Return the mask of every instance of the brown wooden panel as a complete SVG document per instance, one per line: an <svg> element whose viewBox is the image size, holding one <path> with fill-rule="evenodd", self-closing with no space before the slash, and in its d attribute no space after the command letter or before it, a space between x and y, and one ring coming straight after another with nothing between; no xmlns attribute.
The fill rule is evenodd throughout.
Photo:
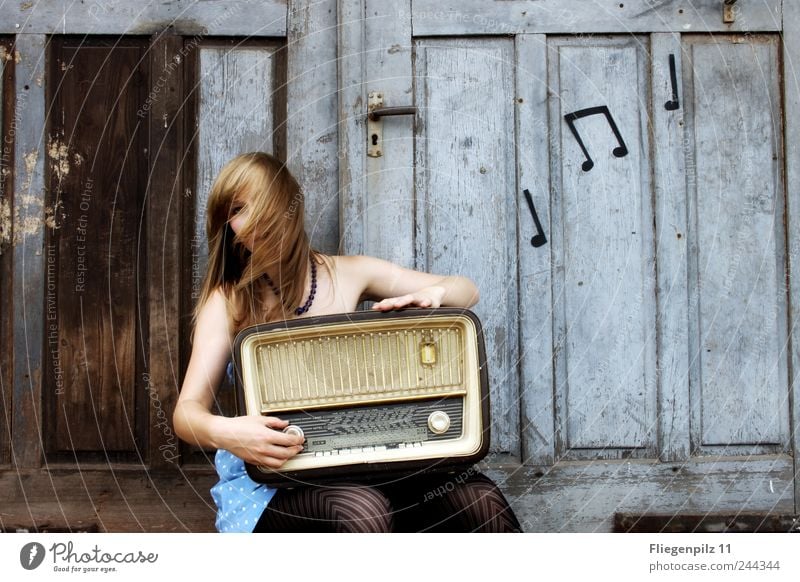
<svg viewBox="0 0 800 582"><path fill-rule="evenodd" d="M148 367L144 392L148 400L145 409L149 418L149 451L151 468L177 467L179 441L172 428L172 415L177 398L179 383L179 322L181 294L181 215L183 191L183 110L185 62L190 46L185 46L182 37L166 34L152 36L148 57L150 64L149 129L150 175L147 185L147 212L151 219L145 232L148 240L141 250L147 255L150 269L142 292L151 316L149 320Z"/></svg>
<svg viewBox="0 0 800 582"><path fill-rule="evenodd" d="M47 288L55 291L46 295L47 324L45 338L48 365L43 395L49 412L45 428L48 452L88 452L102 454L134 451L143 438L146 419L136 414L143 406L142 354L146 330L146 313L137 313L137 290L142 283L145 255L138 249L144 226L146 124L142 123L142 107L147 97L146 40L54 39L47 73L49 124L47 139L48 206L55 208L55 225L47 245Z"/></svg>
<svg viewBox="0 0 800 582"><path fill-rule="evenodd" d="M40 470L7 471L0 474L0 531L63 532L214 532L215 507L208 491L218 478L212 466L206 466L179 474L147 471L128 465L115 465L113 483L107 467L89 466L77 471L59 472Z"/></svg>
<svg viewBox="0 0 800 582"><path fill-rule="evenodd" d="M0 37L0 464L10 463L10 445L9 436L11 432L12 363L13 347L12 323L13 295L11 287L12 266L10 249L11 237L11 203L13 187L13 138L15 131L13 121L14 93L14 84L13 73L14 65L12 39Z"/></svg>

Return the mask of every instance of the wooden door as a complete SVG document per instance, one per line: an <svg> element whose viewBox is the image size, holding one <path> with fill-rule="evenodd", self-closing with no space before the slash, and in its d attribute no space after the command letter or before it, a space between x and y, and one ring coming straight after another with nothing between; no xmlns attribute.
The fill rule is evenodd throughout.
<svg viewBox="0 0 800 582"><path fill-rule="evenodd" d="M416 105L416 116L382 121L381 157L368 156L363 122L350 121L347 134L348 167L367 176L363 183L348 183L346 213L365 217L363 226L345 239L353 251L379 254L429 271L466 274L476 280L483 296L476 310L486 326L492 388L493 452L489 461L530 531L592 530L631 527L647 516L649 527L690 522L689 514L793 513L796 489L791 424L797 425L797 410L792 410L788 341L793 322L789 309L791 233L785 230L784 122L798 110L782 110L781 62L788 50L781 40L781 2L736 7L734 23L723 23L722 4L684 9L644 1L588 8L579 2L500 2L405 2L393 6L368 1L345 3L350 15L368 14L362 38L355 25L345 29L341 85L348 87L363 69L363 87L341 93L342 109L361 120L369 94L381 94L386 106ZM534 245L536 213L548 243Z"/></svg>
<svg viewBox="0 0 800 582"><path fill-rule="evenodd" d="M97 6L76 7L57 26L45 18L20 14L20 7L0 8L0 44L3 71L0 89L3 152L0 209L0 264L3 309L0 318L0 376L4 427L0 440L0 530L213 531L214 511L208 488L216 481L212 452L183 447L172 430L171 418L190 348L191 314L205 268L204 208L212 178L229 158L246 151L265 150L283 156L307 193L308 224L314 245L329 253L336 250L338 236L335 83L335 62L315 63L319 51L335 54L335 16L330 2L296 5L291 13L283 2L211 2L188 8L185 21L174 21L168 4L136 17L138 36L127 36L132 18L125 3L97 10ZM26 21L25 34L16 34L12 23ZM223 393L222 408L232 395Z"/></svg>

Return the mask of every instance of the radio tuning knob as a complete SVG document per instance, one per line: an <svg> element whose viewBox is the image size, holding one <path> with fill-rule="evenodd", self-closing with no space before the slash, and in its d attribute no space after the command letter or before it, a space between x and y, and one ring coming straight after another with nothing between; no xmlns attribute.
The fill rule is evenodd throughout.
<svg viewBox="0 0 800 582"><path fill-rule="evenodd" d="M288 434L295 435L305 438L303 430L299 426L295 425L289 425L283 429L283 432Z"/></svg>
<svg viewBox="0 0 800 582"><path fill-rule="evenodd" d="M445 434L450 427L450 417L445 411L437 410L430 414L428 418L428 426L431 431L436 434Z"/></svg>

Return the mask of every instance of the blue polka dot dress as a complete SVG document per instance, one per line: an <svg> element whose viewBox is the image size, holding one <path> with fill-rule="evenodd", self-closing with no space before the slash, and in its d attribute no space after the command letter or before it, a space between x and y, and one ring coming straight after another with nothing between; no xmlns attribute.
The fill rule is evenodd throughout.
<svg viewBox="0 0 800 582"><path fill-rule="evenodd" d="M250 478L246 471L244 461L226 450L219 449L215 457L215 466L221 481L211 488L211 495L217 507L216 529L220 532L252 532L256 525L262 513L275 493L276 489L257 483Z"/></svg>
<svg viewBox="0 0 800 582"><path fill-rule="evenodd" d="M219 449L215 456L215 467L220 479L218 483L211 488L211 495L217 507L216 527L219 532L252 532L256 525L262 513L277 490L267 486L253 481L246 472L245 464L243 460L224 449ZM227 370L228 378L232 383L233 367L230 363Z"/></svg>

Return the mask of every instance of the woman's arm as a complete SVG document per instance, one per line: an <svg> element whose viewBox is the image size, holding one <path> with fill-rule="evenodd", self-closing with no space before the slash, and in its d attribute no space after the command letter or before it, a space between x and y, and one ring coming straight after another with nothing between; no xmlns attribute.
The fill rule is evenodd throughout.
<svg viewBox="0 0 800 582"><path fill-rule="evenodd" d="M351 256L345 262L349 277L359 282L363 290L361 298L379 301L371 308L383 311L411 305L422 307L438 307L442 306L471 307L479 301L479 291L471 280L462 276L441 276L404 268L388 261L368 256Z"/></svg>
<svg viewBox="0 0 800 582"><path fill-rule="evenodd" d="M218 290L210 298L199 314L194 337L191 357L173 417L175 432L184 441L202 447L223 448L249 462L277 468L302 449L302 438L280 432L288 423L273 417L251 416L228 418L210 413L230 356L232 335L229 329L225 298Z"/></svg>

